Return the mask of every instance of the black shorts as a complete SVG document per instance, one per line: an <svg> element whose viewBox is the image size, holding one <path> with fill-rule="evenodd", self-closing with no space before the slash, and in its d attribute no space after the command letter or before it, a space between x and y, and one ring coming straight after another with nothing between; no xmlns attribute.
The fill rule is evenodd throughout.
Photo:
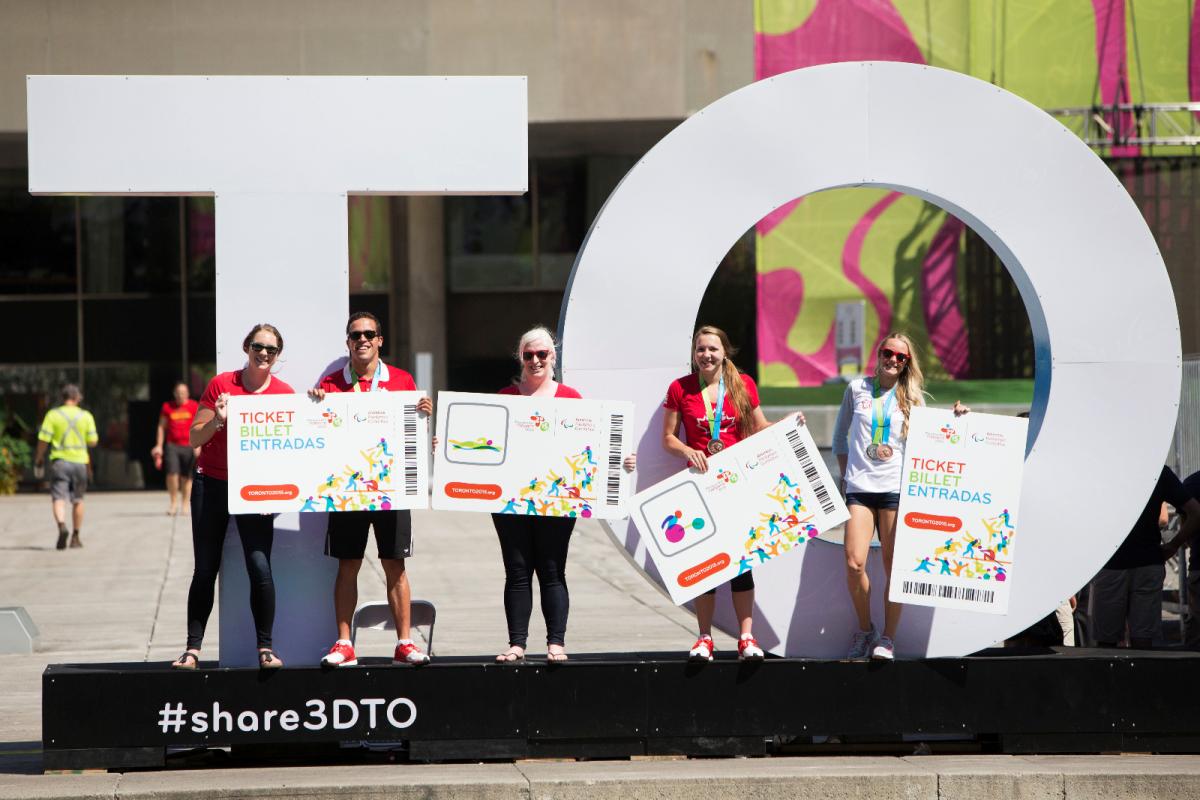
<svg viewBox="0 0 1200 800"><path fill-rule="evenodd" d="M860 505L874 510L884 509L897 510L900 499L899 492L848 492L845 499L847 505Z"/></svg>
<svg viewBox="0 0 1200 800"><path fill-rule="evenodd" d="M340 559L364 559L369 528L373 527L379 559L404 559L412 555L411 513L407 510L397 511L362 511L329 513L325 549L325 554Z"/></svg>
<svg viewBox="0 0 1200 800"><path fill-rule="evenodd" d="M190 479L195 465L195 457L193 447L171 443L166 443L163 455L163 467L166 474L171 475L182 475Z"/></svg>
<svg viewBox="0 0 1200 800"><path fill-rule="evenodd" d="M755 588L754 584L753 573L749 571L739 574L728 582L732 591L736 592L749 591ZM703 594L708 595L712 595L716 593L716 586Z"/></svg>

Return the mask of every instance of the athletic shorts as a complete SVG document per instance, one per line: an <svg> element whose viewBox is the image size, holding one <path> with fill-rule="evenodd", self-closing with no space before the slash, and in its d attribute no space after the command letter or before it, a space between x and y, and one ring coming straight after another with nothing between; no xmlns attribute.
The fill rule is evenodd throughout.
<svg viewBox="0 0 1200 800"><path fill-rule="evenodd" d="M195 457L193 447L171 443L167 443L163 455L163 463L166 474L171 475L181 475L190 477L195 465Z"/></svg>
<svg viewBox="0 0 1200 800"><path fill-rule="evenodd" d="M373 527L379 559L403 559L412 556L411 513L407 510L397 511L375 511L333 512L328 514L328 521L325 554L338 559L364 559L369 528Z"/></svg>
<svg viewBox="0 0 1200 800"><path fill-rule="evenodd" d="M61 459L50 460L49 479L50 492L52 499L66 501L73 503L81 502L84 498L88 484L88 465L66 461Z"/></svg>
<svg viewBox="0 0 1200 800"><path fill-rule="evenodd" d="M846 496L846 505L858 505L877 510L882 509L898 509L900 497L899 492L848 492Z"/></svg>

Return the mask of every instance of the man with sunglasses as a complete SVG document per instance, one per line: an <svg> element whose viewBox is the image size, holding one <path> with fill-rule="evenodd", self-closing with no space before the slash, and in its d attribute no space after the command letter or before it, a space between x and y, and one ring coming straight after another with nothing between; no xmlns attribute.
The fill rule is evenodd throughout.
<svg viewBox="0 0 1200 800"><path fill-rule="evenodd" d="M411 639L411 592L404 561L412 552L411 515L408 510L335 512L329 514L325 553L340 560L334 588L335 613L339 637L321 663L331 667L354 666L357 660L350 634L352 616L357 604L357 578L364 558L369 528L374 530L378 553L385 576L387 598L394 617L398 637L393 664L425 664L430 659ZM308 392L318 402L329 392L416 391L415 381L407 371L383 363L379 355L383 339L379 320L372 313L361 311L350 315L346 328L349 359L343 368L324 377L318 387ZM418 413L432 414L432 403L428 397L419 400Z"/></svg>

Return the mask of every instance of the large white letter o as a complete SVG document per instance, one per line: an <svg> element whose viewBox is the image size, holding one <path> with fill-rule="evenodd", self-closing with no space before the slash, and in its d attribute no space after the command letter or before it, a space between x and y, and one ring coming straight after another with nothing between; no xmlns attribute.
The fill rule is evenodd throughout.
<svg viewBox="0 0 1200 800"><path fill-rule="evenodd" d="M957 656L976 651L1022 630L1082 586L1118 547L1146 502L1168 450L1178 407L1181 356L1177 313L1165 266L1139 210L1106 165L1072 133L1020 97L960 73L904 63L864 62L835 64L795 71L744 87L705 108L670 133L631 170L597 217L573 270L560 321L566 379L586 396L632 398L641 424L638 483L644 487L683 467L661 451L661 401L670 380L686 372L695 313L714 270L734 241L766 214L799 196L837 187L870 186L894 189L932 201L972 226L1003 260L1022 293L1035 336L1037 372L1021 509L1023 533L1016 557L1010 613L1003 616L908 607L896 641L902 655ZM827 546L803 549L757 577L756 636L773 653L791 656L842 656L855 626L847 593L841 549ZM639 567L658 580L634 526L617 524L612 533ZM728 603L718 603L721 628L733 630ZM884 595L881 568L872 569L877 605Z"/></svg>

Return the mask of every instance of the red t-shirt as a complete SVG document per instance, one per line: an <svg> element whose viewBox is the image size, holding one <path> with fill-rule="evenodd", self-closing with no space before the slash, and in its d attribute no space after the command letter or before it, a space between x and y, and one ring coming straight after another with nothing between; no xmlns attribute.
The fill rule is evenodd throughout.
<svg viewBox="0 0 1200 800"><path fill-rule="evenodd" d="M227 465L227 430L224 426L202 447L197 465L197 472L215 479L228 480ZM253 394L242 386L241 370L217 374L208 384L198 404L215 411L215 403L221 394L226 393L235 396ZM260 394L291 394L295 392L292 387L277 377L272 377Z"/></svg>
<svg viewBox="0 0 1200 800"><path fill-rule="evenodd" d="M559 383L556 388L554 398L583 399L578 391L566 385ZM498 394L513 395L520 395L520 391L518 385L509 385L499 390Z"/></svg>
<svg viewBox="0 0 1200 800"><path fill-rule="evenodd" d="M166 443L189 446L189 433L193 418L198 410L198 404L196 400L190 398L181 405L177 405L172 401L164 402L159 415L167 420L165 435Z"/></svg>
<svg viewBox="0 0 1200 800"><path fill-rule="evenodd" d="M383 370L376 390L389 391L416 391L416 386L413 377L407 372L402 369L379 362ZM326 392L353 392L353 383L346 381L346 369L340 369L325 376L320 382L319 387ZM374 373L358 379L360 391L369 393L374 377ZM353 376L352 367L349 375Z"/></svg>
<svg viewBox="0 0 1200 800"><path fill-rule="evenodd" d="M689 447L704 450L712 439L710 417L714 404L703 397L698 374L694 373L671 382L662 407L679 412L684 430L684 441ZM736 411L727 388L724 400L720 432L720 440L727 447L737 443L742 438L738 431ZM752 409L760 405L756 384L751 377L744 373L739 373L748 395Z"/></svg>

